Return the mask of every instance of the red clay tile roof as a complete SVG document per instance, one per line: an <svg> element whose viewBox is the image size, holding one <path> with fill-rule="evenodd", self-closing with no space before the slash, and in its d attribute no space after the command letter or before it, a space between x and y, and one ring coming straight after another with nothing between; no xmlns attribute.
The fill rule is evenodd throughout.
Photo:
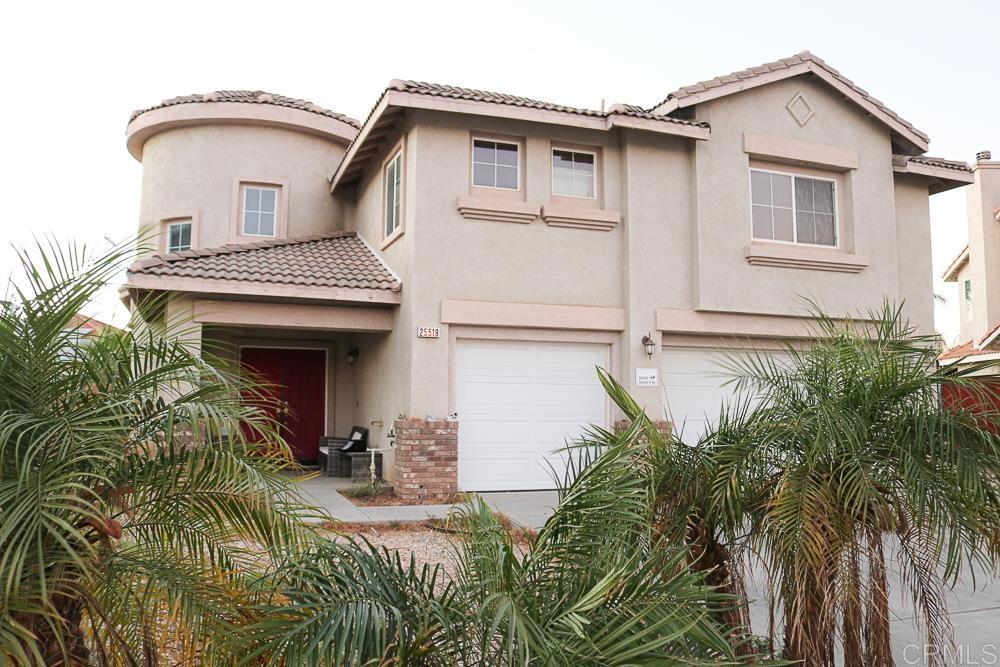
<svg viewBox="0 0 1000 667"><path fill-rule="evenodd" d="M926 134L920 131L866 91L844 76L821 59L807 51L803 51L793 56L711 79L680 88L672 92L662 101L650 109L651 111L673 99L680 100L688 96L725 85L736 83L770 73L786 69L805 62L811 62L819 66L839 81L852 89L871 104L927 142L929 138Z"/></svg>
<svg viewBox="0 0 1000 667"><path fill-rule="evenodd" d="M309 101L261 91L239 90L223 90L202 94L194 94L176 97L164 100L158 104L132 112L129 123L140 115L155 109L183 104L215 102L258 104L266 104L296 109L318 114L344 122L356 128L360 128L360 122L343 114L321 107Z"/></svg>
<svg viewBox="0 0 1000 667"><path fill-rule="evenodd" d="M971 340L963 344L945 351L939 355L938 360L944 360L957 359L965 357L971 357L989 354L995 354L1000 351L992 348L978 349L974 348L974 341Z"/></svg>
<svg viewBox="0 0 1000 667"><path fill-rule="evenodd" d="M508 105L541 110L569 113L601 118L605 118L613 114L618 114L697 127L710 127L706 122L676 118L647 111L636 105L617 104L604 111L572 107L532 99L514 95L447 85L407 80L394 80L389 84L390 89L406 92L432 96Z"/></svg>
<svg viewBox="0 0 1000 667"><path fill-rule="evenodd" d="M330 235L266 241L156 255L136 262L128 270L129 275L143 275L230 280L273 284L318 287L369 289L396 291L402 289L398 278L364 241L353 232L343 232Z"/></svg>
<svg viewBox="0 0 1000 667"><path fill-rule="evenodd" d="M985 347L980 347L1000 330L1000 324L993 328L985 335L978 339L974 339L945 351L939 355L938 360L958 359L964 357L972 357L990 354L995 354L1000 353L1000 349L996 348L989 344Z"/></svg>

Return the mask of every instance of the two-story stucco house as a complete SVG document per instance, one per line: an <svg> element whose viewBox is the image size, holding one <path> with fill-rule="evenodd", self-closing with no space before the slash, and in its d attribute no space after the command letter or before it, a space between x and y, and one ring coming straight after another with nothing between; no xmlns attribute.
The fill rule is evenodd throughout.
<svg viewBox="0 0 1000 667"><path fill-rule="evenodd" d="M148 318L183 321L192 345L223 344L287 390L289 440L302 459L314 458L320 434L345 434L353 423L370 427L372 446L393 448L386 472L404 497L455 491L552 488L550 468L560 469L559 447L587 424L611 424L617 418L597 382L594 366L607 367L655 415L695 438L726 395L716 363L728 348L776 349L779 341L809 338L811 328L801 298L812 298L836 317L880 306L883 299L905 300L909 318L927 333L934 329L928 196L973 180L966 166L927 157L928 137L820 59L806 53L676 90L651 108L617 104L601 111L572 108L504 94L407 81L392 81L363 123L299 100L258 92L232 91L176 98L133 114L127 130L127 149L144 165L140 226L160 232L161 252L136 263L127 274L127 300L138 307L151 292L166 295L166 305Z"/></svg>
<svg viewBox="0 0 1000 667"><path fill-rule="evenodd" d="M940 356L941 364L964 364L970 362L1000 361L1000 253L1000 161L993 161L990 151L981 151L973 167L974 183L967 190L968 244L949 265L943 277L945 281L958 283L960 334L958 344ZM995 368L990 371L976 371L983 374L1000 374L1000 370Z"/></svg>

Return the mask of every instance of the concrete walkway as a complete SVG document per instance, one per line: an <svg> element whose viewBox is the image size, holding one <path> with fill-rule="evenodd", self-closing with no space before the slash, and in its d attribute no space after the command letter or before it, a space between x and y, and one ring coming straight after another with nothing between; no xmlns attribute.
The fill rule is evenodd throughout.
<svg viewBox="0 0 1000 667"><path fill-rule="evenodd" d="M373 506L357 506L339 492L351 488L353 484L347 479L324 477L315 477L300 481L300 488L308 502L324 509L335 519L349 523L377 523L406 522L445 518L455 505L449 504ZM494 510L507 516L516 523L527 528L540 528L551 514L557 501L557 493L553 490L532 492L504 492L479 494Z"/></svg>

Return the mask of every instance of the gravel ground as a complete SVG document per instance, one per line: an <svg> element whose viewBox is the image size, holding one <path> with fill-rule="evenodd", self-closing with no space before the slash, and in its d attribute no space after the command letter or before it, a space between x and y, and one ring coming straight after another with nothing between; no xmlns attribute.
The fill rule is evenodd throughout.
<svg viewBox="0 0 1000 667"><path fill-rule="evenodd" d="M455 535L421 526L371 526L339 527L336 531L342 535L361 536L375 545L384 547L391 552L399 552L405 563L411 552L418 564L440 565L448 574L452 574L454 570L455 549L460 541Z"/></svg>

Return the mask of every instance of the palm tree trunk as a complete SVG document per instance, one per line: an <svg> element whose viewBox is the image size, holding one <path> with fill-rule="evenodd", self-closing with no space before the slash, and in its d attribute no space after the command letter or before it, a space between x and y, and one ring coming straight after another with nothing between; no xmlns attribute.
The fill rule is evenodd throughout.
<svg viewBox="0 0 1000 667"><path fill-rule="evenodd" d="M888 587L884 551L881 536L874 535L869 537L870 548L869 563L869 598L867 606L866 633L867 656L866 664L875 667L894 667L891 652L891 634L889 618Z"/></svg>
<svg viewBox="0 0 1000 667"><path fill-rule="evenodd" d="M87 646L82 625L84 606L83 600L67 592L55 595L54 607L59 620L53 621L40 618L33 624L45 665L53 667L76 667L90 664L90 652Z"/></svg>

